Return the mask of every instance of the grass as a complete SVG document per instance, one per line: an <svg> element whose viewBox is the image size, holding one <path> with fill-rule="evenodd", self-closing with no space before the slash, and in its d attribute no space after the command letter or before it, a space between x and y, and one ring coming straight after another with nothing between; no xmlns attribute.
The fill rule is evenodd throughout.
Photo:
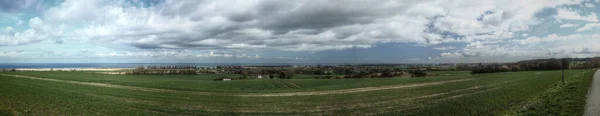
<svg viewBox="0 0 600 116"><path fill-rule="evenodd" d="M461 73L422 78L340 79L272 79L233 81L224 82L211 80L223 75L166 76L130 75L109 75L80 72L27 72L7 73L54 79L81 82L89 82L149 88L167 89L176 92L145 91L97 86L5 76L0 75L0 114L33 115L369 115L482 115L502 115L513 106L524 103L537 96L545 94L548 89L554 87L556 83L560 81L560 71L532 71L530 72L516 72L472 75ZM295 92L306 92L343 90L357 88L408 85L422 84L429 83L429 85L411 87L319 95L279 96L267 97L244 97L235 95L267 93L271 94ZM579 71L567 71L568 79L575 80ZM194 94L198 92L212 92L217 94ZM461 81L448 82L449 80L463 80ZM439 84L430 84L437 82L447 82Z"/></svg>
<svg viewBox="0 0 600 116"><path fill-rule="evenodd" d="M506 113L512 115L564 115L579 116L583 115L585 109L586 101L587 100L586 96L591 85L592 80L594 75L593 71L586 71L586 73L571 76L571 77L566 80L565 84L560 83L556 83L555 86L549 89L543 93L537 96L535 96L528 101L523 104L517 105L511 110Z"/></svg>
<svg viewBox="0 0 600 116"><path fill-rule="evenodd" d="M447 76L439 78L420 78L416 79L406 78L387 78L365 79L288 79L255 79L223 82L221 81L213 81L213 79L225 75L221 74L189 75L112 75L82 72L18 72L9 74L15 74L28 75L38 77L66 80L88 82L93 82L113 84L145 87L180 90L197 91L222 92L242 92L246 93L251 92L256 92L260 93L265 92L286 92L309 91L328 90L352 88L389 85L403 84L423 82L439 81L466 78L462 76Z"/></svg>

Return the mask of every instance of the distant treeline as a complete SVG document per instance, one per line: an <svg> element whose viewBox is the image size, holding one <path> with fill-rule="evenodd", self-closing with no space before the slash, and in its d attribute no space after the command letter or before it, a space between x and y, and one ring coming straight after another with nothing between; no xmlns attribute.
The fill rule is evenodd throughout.
<svg viewBox="0 0 600 116"><path fill-rule="evenodd" d="M192 65L177 65L173 66L137 66L136 69L199 69L199 67Z"/></svg>
<svg viewBox="0 0 600 116"><path fill-rule="evenodd" d="M179 66L139 66L137 67L133 70L129 72L127 72L124 74L131 75L193 75L197 74L196 68L197 70L198 68L197 66L181 65Z"/></svg>
<svg viewBox="0 0 600 116"><path fill-rule="evenodd" d="M508 72L528 71L543 70L556 70L576 68L580 69L591 68L597 68L600 64L600 56L595 58L575 58L553 59L541 59L521 61L513 63L507 63L485 64L480 64L472 68L472 74L485 73Z"/></svg>
<svg viewBox="0 0 600 116"><path fill-rule="evenodd" d="M353 74L349 74L344 76L331 76L331 75L319 77L315 77L315 79L344 79L363 78L385 78L400 77L404 76L419 77L424 77L428 75L427 73L421 70L417 70L403 71L383 70L375 70L375 71L371 71L369 72L365 71L361 71L357 73ZM379 71L381 72L377 72L377 71Z"/></svg>
<svg viewBox="0 0 600 116"><path fill-rule="evenodd" d="M239 80L254 79L258 79L259 77L265 79L276 79L274 78L283 79L292 79L294 75L294 74L288 71L267 72L264 72L260 74L252 74L246 71L241 71L238 73L242 76L222 76L213 80L217 81L221 81L226 79L235 80Z"/></svg>
<svg viewBox="0 0 600 116"><path fill-rule="evenodd" d="M129 72L127 72L124 74L131 75L193 75L197 74L196 71L197 70L185 69L136 69Z"/></svg>

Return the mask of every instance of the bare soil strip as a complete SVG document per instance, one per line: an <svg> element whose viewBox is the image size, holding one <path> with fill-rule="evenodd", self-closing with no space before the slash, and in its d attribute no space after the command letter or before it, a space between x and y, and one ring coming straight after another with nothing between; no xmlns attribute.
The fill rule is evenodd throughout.
<svg viewBox="0 0 600 116"><path fill-rule="evenodd" d="M143 91L156 92L182 93L202 95L224 95L246 97L266 97L289 96L301 96L318 95L337 94L352 93L372 91L394 89L418 87L434 85L438 85L446 83L460 82L464 81L475 80L473 79L465 79L453 80L434 82L414 84L398 85L394 85L375 87L369 87L348 89L338 90L320 91L308 92L300 92L278 93L250 93L236 94L224 93L208 92L186 91L171 90L167 89L150 88L130 86L119 85L99 83L74 81L64 80L45 78L35 77L22 75L0 74L0 75L21 78L49 81L66 83L83 85L96 86L102 87L123 89Z"/></svg>

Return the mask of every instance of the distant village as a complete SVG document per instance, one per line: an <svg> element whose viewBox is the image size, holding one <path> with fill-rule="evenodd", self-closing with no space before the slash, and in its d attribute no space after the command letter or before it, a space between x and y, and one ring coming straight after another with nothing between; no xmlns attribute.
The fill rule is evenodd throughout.
<svg viewBox="0 0 600 116"><path fill-rule="evenodd" d="M379 78L402 77L417 77L436 76L433 74L428 73L428 71L471 71L472 74L484 73L509 72L541 70L577 69L598 68L600 65L600 58L575 58L553 59L543 59L531 60L508 63L453 63L431 64L352 64L330 65L259 65L237 66L212 66L208 67L204 66L184 65L166 66L139 66L134 68L124 69L89 69L85 70L81 69L32 69L0 69L1 72L34 71L100 71L105 74L142 75L186 75L209 74L233 74L214 79L224 81L233 80L256 79L292 79L296 75L316 75L314 79L337 79L360 78Z"/></svg>

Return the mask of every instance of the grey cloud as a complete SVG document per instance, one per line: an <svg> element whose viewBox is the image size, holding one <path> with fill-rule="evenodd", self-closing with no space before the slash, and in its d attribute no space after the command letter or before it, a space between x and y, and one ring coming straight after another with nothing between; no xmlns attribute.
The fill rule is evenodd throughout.
<svg viewBox="0 0 600 116"><path fill-rule="evenodd" d="M29 7L38 2L36 1L38 0L0 0L0 9L4 11L13 12L19 11L21 10Z"/></svg>
<svg viewBox="0 0 600 116"><path fill-rule="evenodd" d="M596 51L589 48L582 48L581 50L577 51L573 51L574 54L599 54L600 52L600 51Z"/></svg>
<svg viewBox="0 0 600 116"><path fill-rule="evenodd" d="M385 5L386 1L378 2L350 0L344 1L330 1L327 0L323 1L301 1L304 3L276 2L269 2L260 6L261 12L255 18L260 21L263 28L273 31L277 34L282 34L292 30L305 29L325 29L333 27L358 24L364 24L371 23L376 19L392 16L393 12L403 12L402 8L388 9L381 9L376 6Z"/></svg>
<svg viewBox="0 0 600 116"><path fill-rule="evenodd" d="M458 1L448 1L442 0L433 2L422 0L396 1L392 0L375 1L355 0L301 0L297 1L263 0L252 1L244 0L226 0L212 1L190 0L167 0L161 3L145 7L138 7L115 3L105 0L93 0L93 2L71 1L87 5L91 7L79 7L64 5L51 9L48 13L44 14L49 20L56 19L66 20L70 19L72 24L94 24L84 28L76 29L78 37L72 38L85 38L95 41L102 41L109 43L125 44L142 49L185 49L189 48L204 49L267 49L301 51L317 51L343 49L357 47L369 47L378 43L399 43L406 42L422 44L438 44L446 42L469 42L491 38L501 38L510 36L495 35L492 33L510 31L512 24L528 26L529 23L518 23L533 20L528 17L534 14L520 14L509 8L493 6L511 6L489 2L466 1L450 4ZM98 15L91 18L77 18L83 13L78 11L91 11ZM488 33L480 39L452 39L458 37L473 36L478 37ZM476 17L489 10L496 12L481 16L482 21L478 22ZM533 12L550 4L527 9ZM462 56L480 56L476 52L472 54L466 53ZM466 8L458 6L474 6ZM436 21L435 17L443 17ZM104 13L99 11L113 11ZM61 16L56 18L52 16Z"/></svg>

